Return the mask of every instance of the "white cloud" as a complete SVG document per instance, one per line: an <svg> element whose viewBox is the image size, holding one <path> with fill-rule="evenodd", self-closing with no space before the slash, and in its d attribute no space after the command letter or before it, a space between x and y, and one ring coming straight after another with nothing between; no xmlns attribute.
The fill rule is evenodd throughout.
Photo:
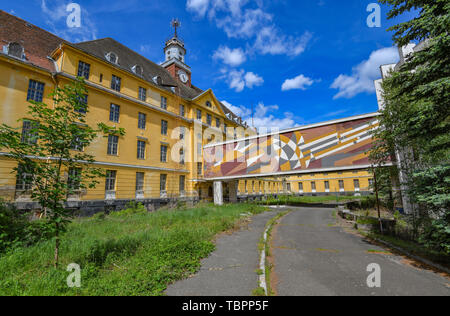
<svg viewBox="0 0 450 316"><path fill-rule="evenodd" d="M235 0L187 0L186 8L200 18L207 17L226 33L229 38L236 38L252 40L254 41L249 43L249 50L256 53L263 54L297 56L304 52L312 34L306 31L303 35L298 37L290 35L286 35L274 22L273 15L263 10L263 1Z"/></svg>
<svg viewBox="0 0 450 316"><path fill-rule="evenodd" d="M188 0L186 6L188 11L189 11L193 12L200 17L204 17L207 10L209 6L209 0Z"/></svg>
<svg viewBox="0 0 450 316"><path fill-rule="evenodd" d="M268 54L273 55L280 55L284 54L290 56L298 56L304 52L308 43L312 39L312 34L306 31L301 37L295 38L291 36L287 36L281 33L278 29L273 26L267 26L260 30L257 35L254 47L257 51L264 55Z"/></svg>
<svg viewBox="0 0 450 316"><path fill-rule="evenodd" d="M46 23L50 26L52 32L63 39L73 42L78 42L92 40L97 38L97 29L95 24L90 17L88 10L83 6L81 6L81 27L68 27L66 22L69 14L66 10L68 4L72 3L72 1L62 0L41 0L41 10L46 19Z"/></svg>
<svg viewBox="0 0 450 316"><path fill-rule="evenodd" d="M264 79L258 75L252 72L247 72L243 69L239 70L234 70L222 69L221 71L225 80L227 80L229 87L237 92L242 92L246 87L251 89L257 86L261 86L264 82Z"/></svg>
<svg viewBox="0 0 450 316"><path fill-rule="evenodd" d="M244 52L241 48L231 49L229 47L225 46L221 46L218 50L216 50L213 56L214 59L219 59L223 61L223 63L233 67L235 67L239 66L246 61L246 57Z"/></svg>
<svg viewBox="0 0 450 316"><path fill-rule="evenodd" d="M251 126L253 121L254 126L261 132L263 130L269 131L275 129L284 129L294 127L298 125L296 122L292 113L288 112L283 113L281 117L277 117L272 113L276 113L280 110L278 105L270 105L266 106L261 102L255 107L252 120L252 111L248 108L243 106L235 106L226 101L221 102L228 107L234 113L239 116Z"/></svg>
<svg viewBox="0 0 450 316"><path fill-rule="evenodd" d="M307 87L310 86L314 83L314 80L310 78L306 77L302 74L292 79L287 79L282 85L282 91L295 90L306 90Z"/></svg>
<svg viewBox="0 0 450 316"><path fill-rule="evenodd" d="M264 79L256 74L255 74L252 72L247 72L244 77L246 84L247 87L251 89L252 88L256 86L260 86L264 83Z"/></svg>
<svg viewBox="0 0 450 316"><path fill-rule="evenodd" d="M238 14L234 14L228 15L222 18L216 17L216 22L218 27L224 30L228 37L233 38L250 38L256 35L260 31L260 26L270 24L273 17L269 14L265 12L258 8L259 9L248 9L244 11L244 13L239 12Z"/></svg>
<svg viewBox="0 0 450 316"><path fill-rule="evenodd" d="M361 93L374 93L375 89L373 81L380 76L379 67L384 64L389 64L398 62L399 58L397 49L393 46L388 48L383 48L372 52L369 58L353 68L351 76L343 74L341 74L336 78L331 86L332 89L338 89L339 91L334 97L334 99L343 98L352 98Z"/></svg>

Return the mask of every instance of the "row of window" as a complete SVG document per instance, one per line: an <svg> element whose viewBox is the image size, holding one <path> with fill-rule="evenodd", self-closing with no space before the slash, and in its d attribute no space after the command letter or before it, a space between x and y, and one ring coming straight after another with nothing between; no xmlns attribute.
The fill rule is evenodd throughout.
<svg viewBox="0 0 450 316"><path fill-rule="evenodd" d="M105 191L116 191L117 175L117 171L113 170L108 170L106 174ZM136 192L141 192L145 191L145 184L144 179L146 174L142 172L136 172ZM167 174L160 174L160 189L161 193L167 192ZM182 174L179 178L179 189L180 193L184 193L185 191L186 177Z"/></svg>
<svg viewBox="0 0 450 316"><path fill-rule="evenodd" d="M109 135L108 137L107 154L113 156L118 156L119 141L119 137L115 135ZM146 160L146 145L147 145L146 141L138 140L137 143L137 159L142 160ZM160 145L160 161L166 164L168 153L168 145ZM182 148L180 151L180 163L184 164L184 152Z"/></svg>
<svg viewBox="0 0 450 316"><path fill-rule="evenodd" d="M87 80L89 79L91 66L85 62L79 61L78 72L78 76L86 78ZM111 89L120 92L121 88L121 78L115 75L112 75L111 85ZM147 89L139 86L138 93L138 98L142 101L146 102L147 98ZM167 111L167 98L162 96L161 97L161 108ZM185 117L186 113L186 109L184 105L180 105L179 113L181 117ZM212 126L213 119L211 114L207 114L206 119L207 125ZM197 120L202 121L202 111L198 109L197 112ZM215 118L216 128L221 128L221 121L219 118ZM206 107L212 108L212 105L210 101L206 101ZM227 126L225 123L224 128L224 132L227 133ZM103 77L101 74L101 78Z"/></svg>
<svg viewBox="0 0 450 316"><path fill-rule="evenodd" d="M208 126L212 126L212 123L213 119L211 114L207 114L206 117L206 122ZM196 118L198 121L202 121L202 111L199 109L197 109ZM217 128L221 128L221 122L220 118L215 118L215 123ZM227 126L225 123L225 131L226 133Z"/></svg>
<svg viewBox="0 0 450 316"><path fill-rule="evenodd" d="M89 80L90 65L80 61L78 71L78 76L83 77ZM121 78L114 75L112 75L111 88L116 91L120 92L121 86ZM147 89L139 86L138 97L140 100L145 102L147 99ZM167 98L162 96L161 99L161 108L167 110ZM180 116L185 117L186 113L185 105L180 105L180 109L179 112ZM212 127L212 115L207 113L207 124ZM202 111L197 109L197 120L202 120ZM221 127L221 120L218 118L216 118L216 127L219 128ZM212 108L211 102L207 101L205 106Z"/></svg>
<svg viewBox="0 0 450 316"><path fill-rule="evenodd" d="M16 181L16 190L21 191L31 191L33 184L33 178L32 174L28 172L23 165L19 165L18 170ZM77 168L69 169L68 176L68 185L71 190L76 191L80 189L81 169ZM113 170L107 170L106 174L105 185L105 191L116 191L117 175L117 171ZM136 172L136 192L141 192L145 190L144 179L146 173L140 172ZM161 192L165 192L167 185L167 174L160 174L160 188ZM180 193L184 193L185 189L186 177L183 175L179 177L179 187Z"/></svg>
<svg viewBox="0 0 450 316"><path fill-rule="evenodd" d="M120 119L120 106L115 104L111 104L110 107L110 112L109 119L110 121L115 123L119 123ZM143 113L139 112L138 115L138 128L141 129L146 130L147 115ZM167 136L168 132L168 121L164 120L161 120L161 134L165 136ZM182 127L182 130L184 130L184 127Z"/></svg>
<svg viewBox="0 0 450 316"><path fill-rule="evenodd" d="M353 182L355 191L359 191L360 189L360 182L358 179L354 179ZM341 191L345 191L345 184L344 180L338 180L339 186L339 190ZM326 191L330 191L330 182L328 181L324 181L324 186ZM317 190L316 182L312 180L311 184L311 188L313 192ZM299 187L299 191L302 192L304 191L304 183L299 181L298 185ZM372 187L373 185L373 179L369 179L369 186ZM290 192L290 184L288 184L288 189Z"/></svg>
<svg viewBox="0 0 450 316"><path fill-rule="evenodd" d="M78 77L82 77L89 81L91 67L90 64L80 61L79 60L78 70L78 74L77 72ZM112 75L111 84L111 89L120 92L122 84L122 79L116 75ZM138 99L145 102L147 101L147 89L139 86L138 91ZM167 111L167 98L161 95L161 108ZM180 106L180 115L183 116L185 115L184 105L182 109ZM103 75L100 75L100 82L104 81L103 80Z"/></svg>
<svg viewBox="0 0 450 316"><path fill-rule="evenodd" d="M37 143L38 137L38 131L37 133L38 124L32 121L28 120L23 120L22 134L21 141L28 144L32 145ZM115 135L108 135L107 155L118 156L119 140L119 136ZM142 160L146 159L145 155L146 151L146 142L142 140L137 140L137 158ZM76 138L72 141L71 149L79 151L82 151L84 147L82 143ZM167 162L168 146L166 145L161 145L161 151L160 160L165 163ZM162 120L161 127L161 131L162 135L167 135L168 129L168 122L163 120ZM184 154L184 150L182 148L180 151L180 161L183 165L185 160ZM183 126L180 130L180 138L181 140L185 138L185 129ZM140 119L140 125L145 127L145 115L141 114L143 115Z"/></svg>

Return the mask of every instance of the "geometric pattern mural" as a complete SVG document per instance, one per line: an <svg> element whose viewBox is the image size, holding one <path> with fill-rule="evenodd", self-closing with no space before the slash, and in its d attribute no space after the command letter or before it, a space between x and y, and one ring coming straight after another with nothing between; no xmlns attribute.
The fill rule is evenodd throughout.
<svg viewBox="0 0 450 316"><path fill-rule="evenodd" d="M204 150L205 172L205 178L238 177L256 175L260 176L267 175L293 173L300 171L349 167L366 166L370 164L368 154L372 146L372 131L379 127L379 122L376 114L357 119L353 118L341 120L335 123L301 127L287 131L240 140L228 143L205 146Z"/></svg>

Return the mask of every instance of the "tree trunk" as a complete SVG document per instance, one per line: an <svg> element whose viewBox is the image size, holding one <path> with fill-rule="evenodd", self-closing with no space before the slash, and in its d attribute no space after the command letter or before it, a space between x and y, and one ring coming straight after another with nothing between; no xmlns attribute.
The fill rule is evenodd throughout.
<svg viewBox="0 0 450 316"><path fill-rule="evenodd" d="M58 267L59 257L59 247L60 243L59 232L59 224L56 224L56 233L55 246L54 259L54 263L56 269Z"/></svg>

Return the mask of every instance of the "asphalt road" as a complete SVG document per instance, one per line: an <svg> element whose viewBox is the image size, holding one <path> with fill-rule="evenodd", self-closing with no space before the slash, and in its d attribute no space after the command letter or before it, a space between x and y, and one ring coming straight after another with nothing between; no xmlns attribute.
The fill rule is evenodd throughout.
<svg viewBox="0 0 450 316"><path fill-rule="evenodd" d="M167 288L166 294L170 296L248 296L252 295L252 291L258 287L258 276L256 271L259 267L259 257L258 244L264 232L267 222L272 218L278 214L278 211L267 212L254 216L248 227L244 227L231 235L221 235L216 241L216 249L209 257L202 261L202 266L199 272L190 278L174 283Z"/></svg>
<svg viewBox="0 0 450 316"><path fill-rule="evenodd" d="M274 272L277 294L281 296L344 296L351 295L359 296L363 295L392 296L400 295L413 296L427 296L431 295L450 296L450 280L434 272L414 267L405 262L405 258L391 254L385 254L386 250L368 243L361 237L345 232L343 228L332 226L335 222L331 209L293 208L293 212L284 217L274 234L273 238ZM381 288L368 288L367 279L371 272L367 272L368 264L378 264L381 269Z"/></svg>

